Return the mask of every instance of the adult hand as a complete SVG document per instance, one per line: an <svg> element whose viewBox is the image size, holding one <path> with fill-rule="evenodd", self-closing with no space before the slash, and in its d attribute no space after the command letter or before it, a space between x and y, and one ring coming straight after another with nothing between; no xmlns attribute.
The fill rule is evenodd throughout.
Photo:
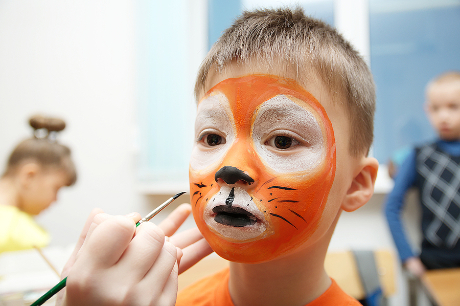
<svg viewBox="0 0 460 306"><path fill-rule="evenodd" d="M411 273L419 278L422 277L426 270L426 269L419 257L411 257L405 261L404 264L405 268Z"/></svg>
<svg viewBox="0 0 460 306"><path fill-rule="evenodd" d="M152 223L143 223L137 229L134 223L140 219L140 214L132 214L128 216L110 216L96 209L92 212L85 225L75 249L64 269L63 276L67 276L67 287L58 297L57 305L174 305L177 293L178 259L181 259L181 271L191 266L212 251L196 229L189 230L175 235L174 234L190 213L190 205L182 205L174 211L157 227ZM165 234L174 236L165 239ZM183 249L178 249L175 245Z"/></svg>
<svg viewBox="0 0 460 306"><path fill-rule="evenodd" d="M185 271L206 256L213 252L213 251L207 242L196 227L176 234L175 233L185 220L191 214L191 206L188 204L182 204L177 208L163 221L158 225L162 229L166 236L170 236L169 241L182 250L183 254L182 258L180 258L179 270L179 274Z"/></svg>

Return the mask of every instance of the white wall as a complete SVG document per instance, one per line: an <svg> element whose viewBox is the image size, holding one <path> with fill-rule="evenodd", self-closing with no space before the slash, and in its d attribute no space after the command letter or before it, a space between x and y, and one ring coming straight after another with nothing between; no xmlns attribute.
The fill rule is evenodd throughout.
<svg viewBox="0 0 460 306"><path fill-rule="evenodd" d="M135 124L136 100L135 79L136 75L134 2L118 0L104 1L64 1L60 0L28 1L5 0L0 2L0 144L0 168L2 172L8 155L18 141L32 135L26 121L30 115L39 112L64 118L68 125L58 138L61 142L71 147L78 170L78 180L76 185L62 190L56 203L38 218L39 222L51 232L54 244L65 244L75 240L87 216L93 207L99 207L111 213L121 214L136 210L142 212L149 210L135 191L134 178L133 132Z"/></svg>

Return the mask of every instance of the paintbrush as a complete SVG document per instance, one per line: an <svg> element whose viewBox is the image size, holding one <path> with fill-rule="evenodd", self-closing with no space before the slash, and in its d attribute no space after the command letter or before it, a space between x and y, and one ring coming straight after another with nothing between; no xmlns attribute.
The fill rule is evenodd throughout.
<svg viewBox="0 0 460 306"><path fill-rule="evenodd" d="M61 277L59 272L58 271L51 262L45 255L39 247L35 245L33 245L34 249L37 250L37 251L42 258L54 272L58 277L59 278Z"/></svg>
<svg viewBox="0 0 460 306"><path fill-rule="evenodd" d="M52 288L33 303L32 302L31 306L36 306L41 305L44 303L53 296L66 286L66 283L67 277L63 279L60 282ZM181 192L170 198L151 212L146 216L136 223L136 227L145 222L147 222L150 220L162 210L167 206L170 204L180 196L186 192Z"/></svg>

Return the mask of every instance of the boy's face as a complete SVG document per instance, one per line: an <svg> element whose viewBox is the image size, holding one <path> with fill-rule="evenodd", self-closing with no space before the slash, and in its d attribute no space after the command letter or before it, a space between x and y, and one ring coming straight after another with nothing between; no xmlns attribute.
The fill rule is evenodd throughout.
<svg viewBox="0 0 460 306"><path fill-rule="evenodd" d="M338 206L326 208L329 196L336 174L336 144L333 125L326 110L313 94L292 80L271 75L230 73L219 76L212 84L212 88L199 100L195 130L195 142L190 164L191 201L195 220L200 230L215 251L221 256L231 261L251 263L262 262L283 256L324 232L331 224L337 214ZM329 108L332 101L324 88L317 89L319 82L315 78L315 93L328 102Z"/></svg>
<svg viewBox="0 0 460 306"><path fill-rule="evenodd" d="M431 85L427 92L427 111L430 121L435 129L438 133L441 139L448 140L456 140L460 139L460 81L453 81Z"/></svg>

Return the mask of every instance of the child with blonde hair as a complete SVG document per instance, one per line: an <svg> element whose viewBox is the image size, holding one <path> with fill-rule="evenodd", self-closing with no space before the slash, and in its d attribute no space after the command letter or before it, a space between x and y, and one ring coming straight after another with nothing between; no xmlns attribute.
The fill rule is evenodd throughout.
<svg viewBox="0 0 460 306"><path fill-rule="evenodd" d="M376 159L367 156L373 137L373 120L375 105L374 85L371 73L362 58L336 30L322 22L306 16L301 9L275 9L244 12L210 50L199 71L195 89L198 105L195 126L195 142L190 162L190 200L194 218L202 235L217 254L231 262L229 268L202 280L180 292L176 302L177 274L208 252L208 247L196 232L163 240L173 233L186 211L177 212L157 228L152 224L136 229L130 218L99 215L89 218L81 238L86 241L67 265L68 283L61 305L252 305L299 305L320 306L361 305L347 294L325 272L324 261L330 240L341 213L354 211L365 204L372 195L378 167ZM105 253L96 256L95 250ZM126 232L120 240L119 232Z"/></svg>
<svg viewBox="0 0 460 306"><path fill-rule="evenodd" d="M422 276L426 269L432 269L460 267L460 245L458 241L460 237L460 133L460 72L450 71L442 74L433 79L426 87L426 113L439 138L432 142L414 148L401 166L396 175L394 188L387 198L385 206L385 214L402 263L408 271L417 276ZM402 224L401 217L406 192L413 187L418 190L422 213L421 224L422 240L419 252L414 251L409 243Z"/></svg>
<svg viewBox="0 0 460 306"><path fill-rule="evenodd" d="M76 178L76 172L74 164L71 158L71 152L68 147L59 143L56 138L56 134L65 128L65 123L62 119L39 116L30 117L29 123L34 130L34 136L19 143L9 156L4 174L0 179L0 252L21 250L36 247L45 247L49 242L50 238L47 232L32 219L52 204L57 198L57 194L61 187L74 185Z"/></svg>

